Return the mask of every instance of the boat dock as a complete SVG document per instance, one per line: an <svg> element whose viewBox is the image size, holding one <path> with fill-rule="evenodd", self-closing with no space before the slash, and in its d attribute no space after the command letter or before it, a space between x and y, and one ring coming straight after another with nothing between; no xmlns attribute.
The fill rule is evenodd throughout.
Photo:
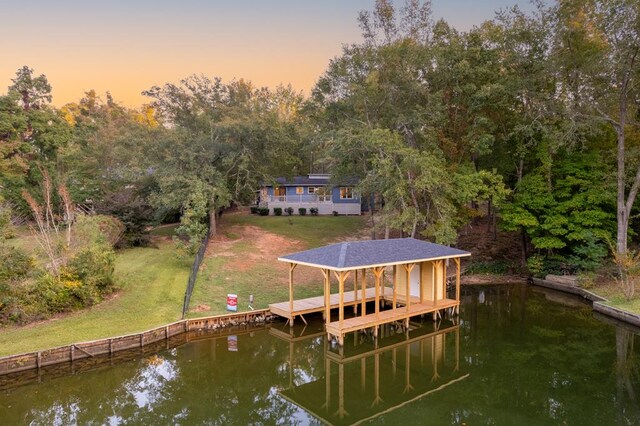
<svg viewBox="0 0 640 426"><path fill-rule="evenodd" d="M434 321L445 312L459 314L460 296L460 260L471 253L449 247L409 238L344 242L284 256L277 260L289 263L289 300L269 305L270 312L287 319L290 326L298 316L306 323L305 314L322 312L325 320L325 331L329 338L335 337L340 345L344 344L345 333L368 329L377 337L379 326L401 320L408 329L410 317L432 314ZM324 279L322 296L299 299L294 299L294 270L299 266L310 267L320 271ZM455 291L447 289L447 268L455 267ZM345 309L353 305L355 317L345 318ZM332 276L338 281L338 293L331 293ZM388 286L384 275L392 273L392 287ZM338 312L337 321L332 321L331 312L336 308ZM367 302L373 302L373 310L367 312ZM344 288L348 279L352 284L349 290ZM373 276L374 280L367 280L367 275ZM382 305L390 305L390 309L384 309Z"/></svg>

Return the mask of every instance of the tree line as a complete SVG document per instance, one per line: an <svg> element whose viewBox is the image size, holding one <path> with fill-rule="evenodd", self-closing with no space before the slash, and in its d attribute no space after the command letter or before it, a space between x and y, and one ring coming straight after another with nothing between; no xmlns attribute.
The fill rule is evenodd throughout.
<svg viewBox="0 0 640 426"><path fill-rule="evenodd" d="M261 88L244 79L230 81L198 75L144 90L150 103L139 109L125 108L107 93L104 99L91 90L78 101L56 108L51 105L51 87L44 75L37 76L29 66L19 69L6 95L0 97L0 168L3 211L29 212L24 190L38 199L44 170L58 183L65 185L75 205L118 218L125 226L125 244L146 244L148 226L164 220L181 219L181 231L195 245L208 229L215 233L219 213L233 203L250 204L259 185L279 177L316 172L330 172L334 180L359 178L358 191L375 206L371 219L381 237L400 232L446 244L455 244L459 229L479 215L489 216L491 225L515 233L521 244L521 263L540 273L567 267L573 270L593 270L612 253L623 281L637 260L630 244L638 229L635 201L640 187L638 61L640 42L640 6L633 0L569 0L551 4L539 1L530 13L515 7L496 12L495 17L467 31L458 31L443 20L433 20L430 1L376 0L372 9L357 16L363 40L343 47L342 53L330 62L308 97L288 86Z"/></svg>

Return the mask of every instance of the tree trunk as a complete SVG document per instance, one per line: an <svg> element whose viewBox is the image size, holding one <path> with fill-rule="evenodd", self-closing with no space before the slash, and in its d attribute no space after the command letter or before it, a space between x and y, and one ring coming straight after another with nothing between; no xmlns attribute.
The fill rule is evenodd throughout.
<svg viewBox="0 0 640 426"><path fill-rule="evenodd" d="M492 216L493 228L493 241L496 241L497 239L497 213L495 207L494 207Z"/></svg>
<svg viewBox="0 0 640 426"><path fill-rule="evenodd" d="M624 254L627 250L627 239L628 219L626 214L625 191L625 145L624 128L620 126L613 126L616 127L617 137L617 231L616 250L618 254Z"/></svg>
<svg viewBox="0 0 640 426"><path fill-rule="evenodd" d="M209 237L211 238L215 237L215 236L217 232L217 209L213 208L211 208L209 212Z"/></svg>
<svg viewBox="0 0 640 426"><path fill-rule="evenodd" d="M522 229L521 232L521 265L526 268L527 262L527 241L526 234L524 229Z"/></svg>
<svg viewBox="0 0 640 426"><path fill-rule="evenodd" d="M524 160L525 159L521 158L518 163L516 167L517 169L517 183L519 183L522 181L523 175L524 164Z"/></svg>
<svg viewBox="0 0 640 426"><path fill-rule="evenodd" d="M492 197L489 197L487 205L487 233L491 233L492 219L492 212L493 214L492 207Z"/></svg>
<svg viewBox="0 0 640 426"><path fill-rule="evenodd" d="M368 202L370 215L371 227L371 239L374 240L376 239L375 222L374 215L375 199L375 195L369 197Z"/></svg>

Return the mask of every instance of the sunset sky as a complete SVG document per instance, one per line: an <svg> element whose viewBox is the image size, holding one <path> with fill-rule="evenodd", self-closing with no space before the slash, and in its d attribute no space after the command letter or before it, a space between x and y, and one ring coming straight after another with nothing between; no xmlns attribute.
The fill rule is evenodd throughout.
<svg viewBox="0 0 640 426"><path fill-rule="evenodd" d="M113 0L101 2L82 0L32 0L18 1L0 0L0 12L3 18L0 28L0 94L4 94L17 69L24 65L32 67L38 75L44 73L53 87L53 104L59 106L71 101L77 101L86 90L95 89L100 95L109 89L117 101L129 106L138 106L148 100L139 93L153 85L175 82L195 72L226 79L243 78L253 81L256 85L274 87L279 84L291 83L294 88L308 93L331 59L340 54L342 44L360 41L360 31L356 20L359 10L372 9L374 0L235 0L231 1L199 0L166 1L162 0ZM442 17L460 30L466 30L493 16L496 9L518 3L525 8L530 7L526 1L505 0L433 0L434 19Z"/></svg>

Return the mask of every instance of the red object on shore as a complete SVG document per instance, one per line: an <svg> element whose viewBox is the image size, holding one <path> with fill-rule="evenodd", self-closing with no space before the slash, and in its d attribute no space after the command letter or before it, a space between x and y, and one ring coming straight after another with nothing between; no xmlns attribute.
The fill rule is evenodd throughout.
<svg viewBox="0 0 640 426"><path fill-rule="evenodd" d="M237 311L237 294L228 294L227 297L227 310L230 311Z"/></svg>

